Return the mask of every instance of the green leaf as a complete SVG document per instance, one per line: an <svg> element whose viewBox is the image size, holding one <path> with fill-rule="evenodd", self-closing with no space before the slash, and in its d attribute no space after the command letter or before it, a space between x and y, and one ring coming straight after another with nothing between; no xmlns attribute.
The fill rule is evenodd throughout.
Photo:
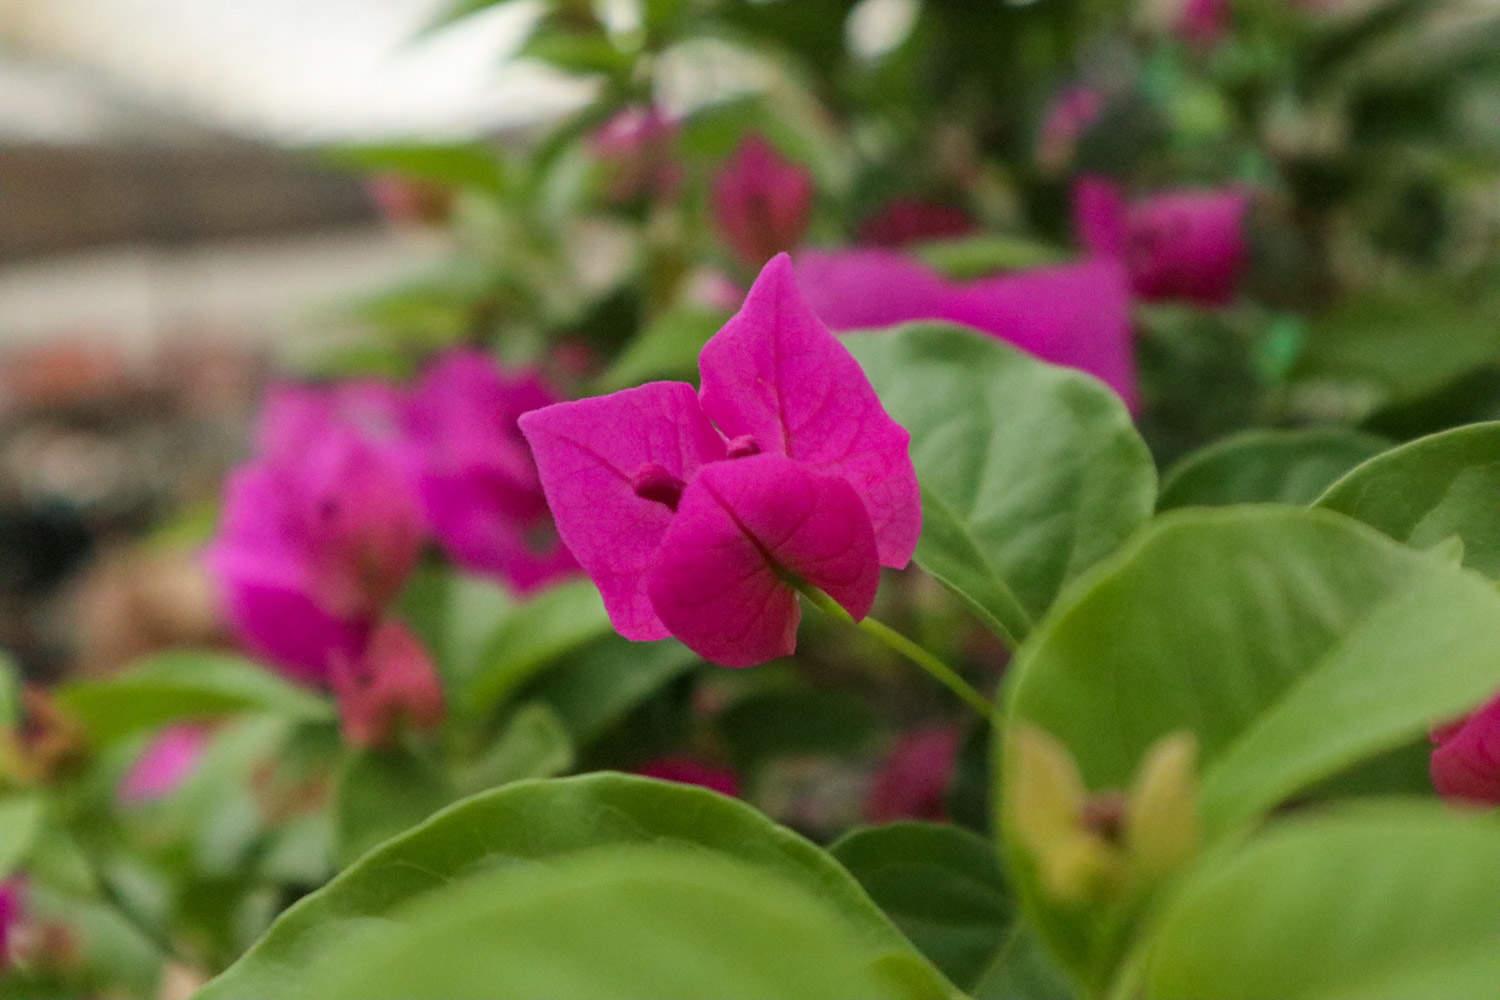
<svg viewBox="0 0 1500 1000"><path fill-rule="evenodd" d="M915 946L959 986L967 990L976 984L1006 941L1015 916L1008 889L992 844L985 838L953 826L911 822L856 830L835 843L829 852L848 869Z"/></svg>
<svg viewBox="0 0 1500 1000"><path fill-rule="evenodd" d="M1069 255L1064 249L1021 236L996 234L986 234L981 236L925 243L915 248L916 255L927 264L950 278L959 280L980 278L1001 272L1040 267L1064 262Z"/></svg>
<svg viewBox="0 0 1500 1000"><path fill-rule="evenodd" d="M1158 506L1160 510L1197 506L1225 506L1247 503L1311 504L1335 480L1361 462L1389 447L1389 442L1374 436L1338 428L1290 431L1249 431L1229 437L1183 459L1164 476Z"/></svg>
<svg viewBox="0 0 1500 1000"><path fill-rule="evenodd" d="M618 48L607 34L597 31L579 31L568 28L542 26L535 31L516 54L518 58L535 59L569 73L582 75L603 74L617 75L627 73L634 64L635 54Z"/></svg>
<svg viewBox="0 0 1500 1000"><path fill-rule="evenodd" d="M1424 735L1430 723L1468 711L1500 686L1500 594L1482 578L1440 558L1399 545L1353 521L1323 511L1249 507L1168 515L1070 596L1026 647L1014 666L1010 719L1037 725L1061 739L1076 758L1086 782L1093 789L1124 788L1150 745L1169 733L1188 729L1198 737L1203 780L1201 807L1211 832L1223 832L1255 817L1316 782Z"/></svg>
<svg viewBox="0 0 1500 1000"><path fill-rule="evenodd" d="M1471 371L1493 362L1500 353L1500 309L1493 301L1476 305L1473 296L1456 294L1451 290L1436 290L1418 294L1410 292L1386 293L1355 299L1314 322L1295 374L1303 378L1344 380L1367 386L1377 402L1388 404L1422 396Z"/></svg>
<svg viewBox="0 0 1500 1000"><path fill-rule="evenodd" d="M515 0L452 0L418 32L418 38L422 38L445 27L487 10L505 6L515 2Z"/></svg>
<svg viewBox="0 0 1500 1000"><path fill-rule="evenodd" d="M839 996L867 1000L938 1000L952 994L926 973L915 953L869 942L828 902L806 888L736 860L657 848L617 847L531 869L511 868L463 883L401 913L400 922L370 929L314 968L311 982L295 995L323 1000L408 1000L416 996L463 1000L534 997L552 1000L817 1000Z"/></svg>
<svg viewBox="0 0 1500 1000"><path fill-rule="evenodd" d="M320 151L319 156L328 163L348 169L371 174L394 174L410 180L427 182L454 188L469 188L499 194L506 189L505 167L496 149L481 142L349 145L329 147Z"/></svg>
<svg viewBox="0 0 1500 1000"><path fill-rule="evenodd" d="M1017 921L1006 942L970 992L974 1000L1074 1000L1075 991L1047 953L1034 929L1022 921Z"/></svg>
<svg viewBox="0 0 1500 1000"><path fill-rule="evenodd" d="M635 337L607 371L599 376L599 391L613 391L656 379L696 380L698 356L703 346L724 323L726 315L719 311L697 308L683 308L667 312L657 317Z"/></svg>
<svg viewBox="0 0 1500 1000"><path fill-rule="evenodd" d="M387 748L352 753L338 774L335 796L335 840L337 857L341 865L349 864L378 844L403 831L415 826L452 801L455 794L444 774L430 761L404 748Z"/></svg>
<svg viewBox="0 0 1500 1000"><path fill-rule="evenodd" d="M1500 577L1500 422L1463 427L1417 440L1373 458L1337 481L1316 503L1364 522L1397 539L1425 549L1456 535L1464 544L1464 563L1492 577Z"/></svg>
<svg viewBox="0 0 1500 1000"><path fill-rule="evenodd" d="M0 650L0 728L17 726L22 721L23 711L21 698L22 684L19 668L9 655Z"/></svg>
<svg viewBox="0 0 1500 1000"><path fill-rule="evenodd" d="M481 791L524 779L550 777L566 771L575 763L573 741L565 725L554 711L544 703L529 703L515 712L498 738L462 775L461 784L465 792Z"/></svg>
<svg viewBox="0 0 1500 1000"><path fill-rule="evenodd" d="M775 757L811 755L850 756L869 749L876 732L876 718L866 701L848 693L802 688L783 691L767 691L740 698L721 714L717 724L739 770L747 772Z"/></svg>
<svg viewBox="0 0 1500 1000"><path fill-rule="evenodd" d="M528 693L550 706L577 744L584 747L603 735L664 685L699 666L699 657L677 642L634 643L617 636L606 636L541 677Z"/></svg>
<svg viewBox="0 0 1500 1000"><path fill-rule="evenodd" d="M477 716L487 713L553 662L610 630L610 624L597 590L587 578L556 585L510 609L490 634L474 672L461 683L461 699L465 708Z"/></svg>
<svg viewBox="0 0 1500 1000"><path fill-rule="evenodd" d="M326 721L335 717L331 705L323 699L280 678L270 668L230 654L205 651L173 651L152 656L121 673L105 679L78 681L57 688L57 703L83 725L95 741L106 742L173 722L247 713L265 713L305 721Z"/></svg>
<svg viewBox="0 0 1500 1000"><path fill-rule="evenodd" d="M45 811L45 802L40 796L29 794L13 794L0 798L0 879L7 877L21 865L40 831Z"/></svg>
<svg viewBox="0 0 1500 1000"><path fill-rule="evenodd" d="M1167 905L1143 958L1147 993L1154 1000L1266 1000L1426 1000L1493 995L1500 964L1500 825L1493 816L1462 815L1434 805L1388 804L1341 809L1329 815L1283 823L1243 848L1201 866Z"/></svg>
<svg viewBox="0 0 1500 1000"><path fill-rule="evenodd" d="M356 929L396 914L407 903L494 867L550 868L575 853L608 846L652 844L700 855L724 855L751 867L758 875L792 880L823 901L872 951L905 953L905 940L844 870L824 852L740 802L696 788L606 772L567 779L518 783L459 802L419 827L383 845L285 913L258 944L198 996L197 1000L256 1000L286 994L303 981L307 967L318 964ZM924 965L911 971L913 978L940 985L942 976Z"/></svg>
<svg viewBox="0 0 1500 1000"><path fill-rule="evenodd" d="M852 335L843 339L863 365L889 413L912 433L912 457L923 489L924 527L916 562L963 597L1000 633L1019 640L1048 608L1064 584L1108 554L1149 518L1155 499L1155 472L1151 457L1119 398L1091 377L1039 362L992 338L950 325L915 324L892 331Z"/></svg>

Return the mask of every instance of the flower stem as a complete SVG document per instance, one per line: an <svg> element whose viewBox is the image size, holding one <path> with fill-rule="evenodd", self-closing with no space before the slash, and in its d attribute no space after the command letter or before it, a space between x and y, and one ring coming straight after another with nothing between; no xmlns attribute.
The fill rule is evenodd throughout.
<svg viewBox="0 0 1500 1000"><path fill-rule="evenodd" d="M858 622L840 605L822 590L797 580L793 585L811 604L830 617L855 626L876 639L889 649L901 655L917 665L987 719L995 714L995 705L964 680L958 672L917 643L869 615Z"/></svg>

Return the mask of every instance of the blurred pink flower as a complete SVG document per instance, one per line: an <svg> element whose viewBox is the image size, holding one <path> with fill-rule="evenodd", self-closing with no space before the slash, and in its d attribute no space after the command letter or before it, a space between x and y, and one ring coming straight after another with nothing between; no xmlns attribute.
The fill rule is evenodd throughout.
<svg viewBox="0 0 1500 1000"><path fill-rule="evenodd" d="M798 256L797 268L812 309L835 331L876 328L917 320L939 320L967 325L1005 341L1045 361L1082 370L1108 384L1133 408L1137 394L1130 326L1128 286L1122 268L1111 260L1099 259L964 282L950 282L911 257L885 250L809 251Z"/></svg>
<svg viewBox="0 0 1500 1000"><path fill-rule="evenodd" d="M813 178L807 170L782 156L773 145L760 135L751 134L744 139L713 181L712 199L715 223L724 240L746 266L758 268L778 252L793 249L801 240L810 222L814 193Z"/></svg>
<svg viewBox="0 0 1500 1000"><path fill-rule="evenodd" d="M1434 730L1432 737L1434 745L1430 768L1434 787L1444 797L1454 801L1486 805L1500 805L1500 696L1469 716Z"/></svg>
<svg viewBox="0 0 1500 1000"><path fill-rule="evenodd" d="M946 792L956 765L961 739L959 731L950 725L913 730L905 734L895 743L878 770L866 801L865 816L871 822L881 823L904 819L940 821L947 818Z"/></svg>
<svg viewBox="0 0 1500 1000"><path fill-rule="evenodd" d="M824 590L857 619L869 613L882 565L901 567L909 563L920 529L920 499L908 451L909 435L888 417L858 364L808 308L799 292L789 258L781 254L766 265L737 315L707 343L700 356L701 393L684 383L658 382L601 397L537 409L521 419L562 537L599 588L614 626L626 638L643 641L675 636L706 659L729 667L758 664L793 652L800 607L788 573Z"/></svg>
<svg viewBox="0 0 1500 1000"><path fill-rule="evenodd" d="M262 454L231 474L220 528L205 557L221 590L232 625L246 647L274 662L290 676L307 683L323 684L334 656L356 656L374 624L400 590L419 555L423 534L421 517L399 444L356 431L354 421L341 411L338 396L322 397L310 390L285 389L272 395L259 434Z"/></svg>
<svg viewBox="0 0 1500 1000"><path fill-rule="evenodd" d="M0 975L14 963L13 949L16 929L24 917L25 905L25 882L23 878L14 876L0 882Z"/></svg>
<svg viewBox="0 0 1500 1000"><path fill-rule="evenodd" d="M711 765L691 756L675 755L658 758L642 767L636 772L645 777L702 787L729 797L740 797L741 791L738 775L732 769Z"/></svg>
<svg viewBox="0 0 1500 1000"><path fill-rule="evenodd" d="M503 579L519 592L526 593L576 569L576 562L557 536L530 451L517 424L522 413L559 401L534 372L505 372L488 356L476 350L454 350L442 357L431 367L412 394L405 419L420 498L430 530L458 565Z"/></svg>
<svg viewBox="0 0 1500 1000"><path fill-rule="evenodd" d="M605 168L607 194L613 201L622 202L644 197L667 198L676 192L685 174L675 149L678 132L678 124L657 107L637 106L622 110L602 125L592 136L591 147L594 156Z"/></svg>
<svg viewBox="0 0 1500 1000"><path fill-rule="evenodd" d="M447 221L452 211L454 198L452 191L438 184L416 180L396 175L378 175L365 180L366 192L380 213L387 221L399 225L440 225Z"/></svg>
<svg viewBox="0 0 1500 1000"><path fill-rule="evenodd" d="M1245 224L1251 201L1248 191L1237 188L1169 191L1128 204L1116 184L1099 178L1085 178L1076 185L1074 195L1075 224L1082 244L1094 254L1122 259L1126 263L1134 292L1146 300L1179 299L1205 305L1224 305L1234 298L1249 259Z"/></svg>
<svg viewBox="0 0 1500 1000"><path fill-rule="evenodd" d="M424 731L440 726L445 717L444 695L435 665L417 637L403 624L389 620L378 627L358 657L337 657L331 667L331 683L339 705L344 737L350 745L363 748L386 746L404 730Z"/></svg>
<svg viewBox="0 0 1500 1000"><path fill-rule="evenodd" d="M865 245L893 247L960 237L973 233L977 228L976 222L967 211L955 205L912 198L891 200L859 226L858 242Z"/></svg>
<svg viewBox="0 0 1500 1000"><path fill-rule="evenodd" d="M1187 43L1201 50L1211 47L1223 38L1229 30L1232 15L1230 0L1184 0L1174 25L1174 32Z"/></svg>
<svg viewBox="0 0 1500 1000"><path fill-rule="evenodd" d="M128 804L141 803L165 797L177 789L196 767L207 744L209 731L205 726L191 724L182 724L169 727L159 732L126 773L119 787L119 798Z"/></svg>
<svg viewBox="0 0 1500 1000"><path fill-rule="evenodd" d="M1057 93L1045 112L1037 139L1036 162L1045 172L1060 173L1072 163L1078 143L1099 117L1105 106L1105 99L1100 92L1090 87L1078 85L1065 88Z"/></svg>

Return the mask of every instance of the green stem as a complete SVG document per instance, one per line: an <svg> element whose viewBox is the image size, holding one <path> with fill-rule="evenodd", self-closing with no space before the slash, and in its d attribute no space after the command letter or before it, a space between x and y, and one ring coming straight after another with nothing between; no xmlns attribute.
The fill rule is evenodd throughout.
<svg viewBox="0 0 1500 1000"><path fill-rule="evenodd" d="M119 916L160 953L163 958L185 964L192 964L177 949L166 931L144 915L112 882L100 864L83 849L80 853L100 895L116 912Z"/></svg>
<svg viewBox="0 0 1500 1000"><path fill-rule="evenodd" d="M917 643L869 615L856 623L846 610L822 590L797 580L793 585L814 606L832 618L857 627L889 648L917 665L987 719L995 714L994 704L965 681L958 672Z"/></svg>

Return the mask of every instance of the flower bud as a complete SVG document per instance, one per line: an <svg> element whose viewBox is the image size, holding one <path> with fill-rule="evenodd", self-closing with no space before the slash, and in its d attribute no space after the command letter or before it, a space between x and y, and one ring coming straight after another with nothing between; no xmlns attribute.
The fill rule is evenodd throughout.
<svg viewBox="0 0 1500 1000"><path fill-rule="evenodd" d="M430 730L440 725L446 716L442 687L434 664L416 636L402 623L389 621L379 625L359 659L338 658L330 676L340 710L345 738L353 747L370 748L390 745L403 730Z"/></svg>
<svg viewBox="0 0 1500 1000"><path fill-rule="evenodd" d="M724 239L746 265L758 267L780 251L791 250L801 241L810 220L813 196L812 178L806 170L781 156L774 146L759 135L751 135L742 141L730 160L714 179L713 204L716 223Z"/></svg>
<svg viewBox="0 0 1500 1000"><path fill-rule="evenodd" d="M1197 740L1191 733L1184 731L1165 736L1150 748L1138 771L1127 803L1125 826L1126 844L1136 871L1147 880L1158 879L1178 869L1197 851L1201 838L1201 826L1197 809Z"/></svg>

